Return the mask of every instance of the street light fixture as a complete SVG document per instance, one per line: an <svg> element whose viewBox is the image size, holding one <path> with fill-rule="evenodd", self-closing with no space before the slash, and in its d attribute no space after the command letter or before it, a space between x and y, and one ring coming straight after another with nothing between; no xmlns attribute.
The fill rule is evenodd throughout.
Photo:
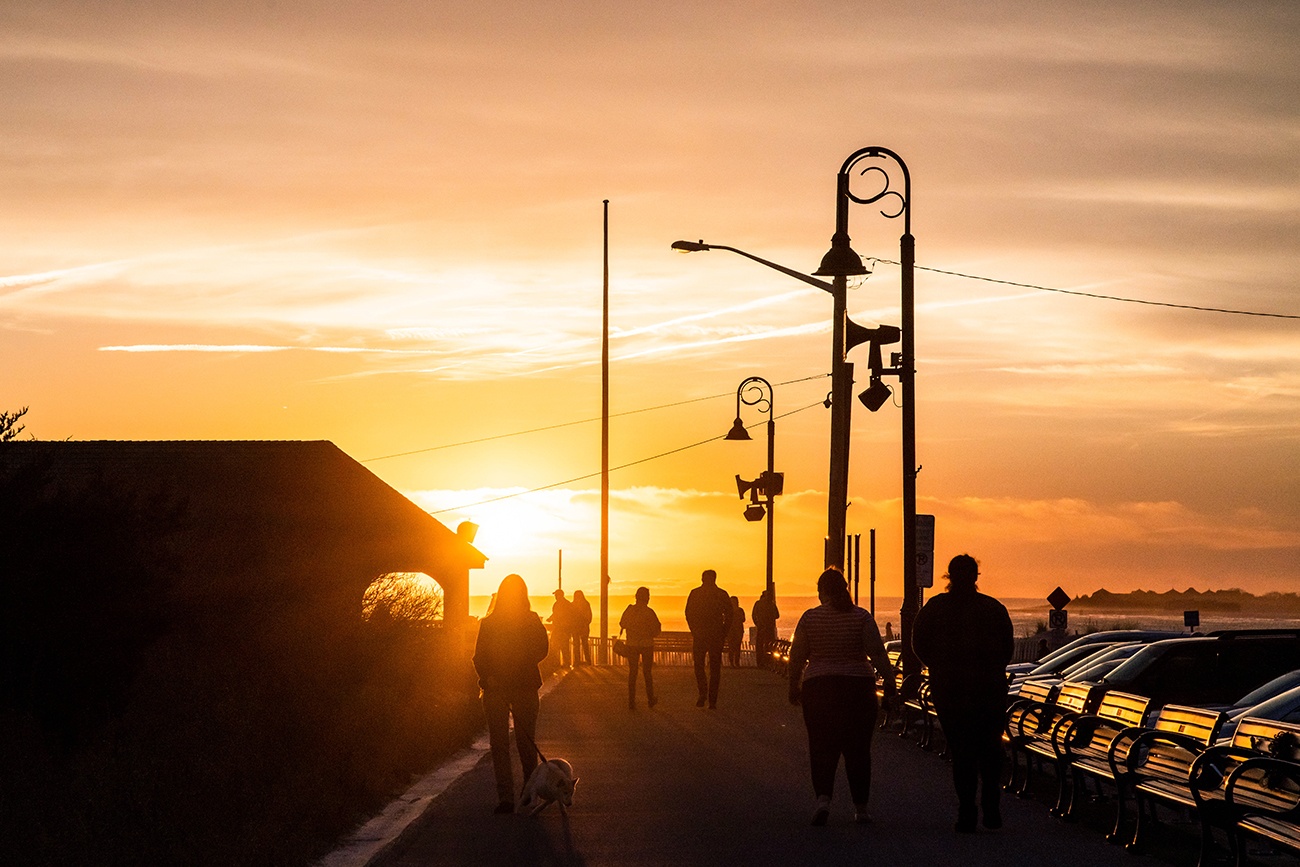
<svg viewBox="0 0 1300 867"><path fill-rule="evenodd" d="M836 203L836 225L830 248L813 277L732 247L687 241L673 242L672 248L686 253L719 249L731 251L832 294L834 306L832 336L832 389L827 402L832 411L827 530L825 564L843 568L853 369L844 357L857 343L872 341L872 382L860 399L873 411L883 405L888 388L879 380L882 375L898 376L902 410L902 484L904 548L903 567L903 603L900 620L904 667L908 674L920 669L910 643L912 625L920 606L920 589L915 580L917 553L915 419L914 370L914 239L910 230L910 172L897 153L882 147L867 147L854 152L845 161L837 176ZM847 278L868 273L859 255L852 249L848 232L848 203L871 204L887 200L894 202L897 210L881 210L881 215L890 219L904 217L904 231L900 238L901 289L901 328L864 329L850 321L846 312ZM867 159L886 161L885 165L870 164L858 174L877 173L882 186L872 194L862 198L851 191L850 174L858 164ZM879 347L901 340L901 351L892 356L892 368L886 370L879 360ZM895 188L890 163L897 166L902 190ZM830 283L817 277L832 277Z"/></svg>
<svg viewBox="0 0 1300 867"><path fill-rule="evenodd" d="M767 468L761 476L752 482L747 482L736 475L737 488L742 499L747 491L752 499L744 512L745 519L754 523L766 517L766 589L772 601L776 599L773 572L774 525L775 498L783 492L783 475L774 471L775 424L774 419L774 394L771 384L763 377L751 376L741 382L737 389L735 422L725 438L729 440L742 441L751 439L741 417L741 405L752 406L767 415Z"/></svg>
<svg viewBox="0 0 1300 867"><path fill-rule="evenodd" d="M864 403L879 400L883 386L879 379L882 374L896 375L899 380L902 414L903 595L900 624L905 674L915 673L921 667L911 648L912 625L920 606L920 588L915 578L918 561L916 503L915 404L914 293L915 240L910 230L911 201L910 174L904 161L894 151L881 147L868 147L856 151L847 158L837 176L836 211L836 233L818 275L834 276L837 287L851 274L852 260L837 252L837 246L847 246L848 203L873 204L887 200L896 204L896 210L880 210L881 215L889 219L903 217L903 232L900 238L901 292L901 352L893 356L893 369L884 370L877 355L872 360L872 384L863 395ZM880 185L872 195L861 197L853 193L850 185L851 173L863 160L881 160L885 163L867 165L858 175L876 174ZM901 179L901 190L895 187L895 178ZM891 174L892 165L897 167L897 175Z"/></svg>

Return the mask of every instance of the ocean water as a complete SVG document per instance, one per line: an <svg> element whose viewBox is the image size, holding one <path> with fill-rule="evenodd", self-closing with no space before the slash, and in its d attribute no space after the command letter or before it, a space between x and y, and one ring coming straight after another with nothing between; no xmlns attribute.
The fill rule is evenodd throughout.
<svg viewBox="0 0 1300 867"><path fill-rule="evenodd" d="M1185 631L1182 611L1068 609L1069 620L1067 630L1070 634L1110 629L1150 629ZM1202 611L1198 632L1222 629L1280 627L1300 628L1300 619L1272 617L1265 614L1250 614ZM1008 598L1002 600L1011 615L1016 637L1034 635L1040 623L1046 625L1050 606L1042 599ZM652 594L650 605L658 615L666 631L686 631L687 627L684 614L686 595L656 595ZM790 638L802 612L819 604L816 596L780 596L778 587L778 606L781 613L777 630L781 637ZM883 634L887 622L897 633L902 599L894 596L877 596L873 614ZM619 618L626 607L634 602L634 597L625 595L611 595L608 604L610 632L617 635ZM544 619L550 615L553 596L532 596L532 606ZM471 615L485 615L490 597L471 597ZM739 601L746 614L746 626L752 625L750 615L757 597L740 595ZM599 597L588 596L593 608L593 635L599 633ZM858 601L864 607L870 607L867 593L861 592Z"/></svg>

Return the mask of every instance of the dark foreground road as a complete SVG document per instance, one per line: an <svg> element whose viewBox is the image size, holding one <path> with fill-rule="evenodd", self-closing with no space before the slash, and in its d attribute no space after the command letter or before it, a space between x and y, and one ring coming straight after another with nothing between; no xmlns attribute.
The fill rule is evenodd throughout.
<svg viewBox="0 0 1300 867"><path fill-rule="evenodd" d="M495 799L490 760L484 760L446 790L375 864L391 867L442 865L793 865L818 864L937 865L1047 865L1139 867L1195 863L1194 831L1188 826L1167 828L1154 857L1135 856L1103 842L1106 805L1084 813L1082 822L1066 824L1049 816L1043 799L1004 799L1004 830L959 836L953 829L955 806L945 762L890 731L876 733L871 825L855 825L842 771L830 824L817 829L808 825L812 801L801 716L785 699L785 681L766 671L725 669L720 706L715 712L694 708L695 690L690 669L661 667L655 671L661 699L656 709L626 709L625 668L583 668L567 676L543 702L538 741L546 755L570 759L580 777L575 804L565 817L553 806L535 817L492 815Z"/></svg>

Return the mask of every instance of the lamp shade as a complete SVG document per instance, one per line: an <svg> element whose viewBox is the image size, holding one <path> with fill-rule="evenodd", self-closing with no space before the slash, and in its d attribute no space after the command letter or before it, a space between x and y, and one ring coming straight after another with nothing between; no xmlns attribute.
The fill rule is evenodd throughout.
<svg viewBox="0 0 1300 867"><path fill-rule="evenodd" d="M726 435L724 439L739 441L748 441L752 439L744 425L741 418L737 417L734 421L733 426Z"/></svg>
<svg viewBox="0 0 1300 867"><path fill-rule="evenodd" d="M852 249L849 237L845 234L837 232L833 237L830 250L823 256L820 267L812 273L816 276L860 276L870 273L864 265L859 254Z"/></svg>
<svg viewBox="0 0 1300 867"><path fill-rule="evenodd" d="M890 397L893 392L879 378L873 378L869 387L857 397L870 412L876 412Z"/></svg>

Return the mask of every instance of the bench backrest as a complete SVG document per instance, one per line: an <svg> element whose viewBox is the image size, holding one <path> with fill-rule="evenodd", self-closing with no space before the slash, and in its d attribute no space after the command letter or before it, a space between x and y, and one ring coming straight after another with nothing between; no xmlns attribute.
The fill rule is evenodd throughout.
<svg viewBox="0 0 1300 867"><path fill-rule="evenodd" d="M1207 745L1213 741L1221 726L1225 715L1221 712L1202 708L1169 704L1161 708L1151 728L1160 731L1181 734L1192 738L1202 744Z"/></svg>
<svg viewBox="0 0 1300 867"><path fill-rule="evenodd" d="M1050 701L1052 690L1052 684L1046 682L1033 680L1026 680L1021 683L1016 696L1021 699L1025 699L1039 703L1046 703Z"/></svg>
<svg viewBox="0 0 1300 867"><path fill-rule="evenodd" d="M1094 693L1099 694L1095 685L1073 682L1066 682L1060 687L1055 706L1058 712L1076 713L1081 714L1092 710L1094 703Z"/></svg>
<svg viewBox="0 0 1300 867"><path fill-rule="evenodd" d="M1250 717L1240 723L1232 741L1233 746L1293 761L1300 761L1300 723L1289 723ZM1284 735L1292 736L1284 744L1275 747L1274 742Z"/></svg>
<svg viewBox="0 0 1300 867"><path fill-rule="evenodd" d="M1146 719L1151 702L1148 697L1117 691L1110 691L1103 696L1095 715L1123 727L1135 727L1142 726Z"/></svg>

